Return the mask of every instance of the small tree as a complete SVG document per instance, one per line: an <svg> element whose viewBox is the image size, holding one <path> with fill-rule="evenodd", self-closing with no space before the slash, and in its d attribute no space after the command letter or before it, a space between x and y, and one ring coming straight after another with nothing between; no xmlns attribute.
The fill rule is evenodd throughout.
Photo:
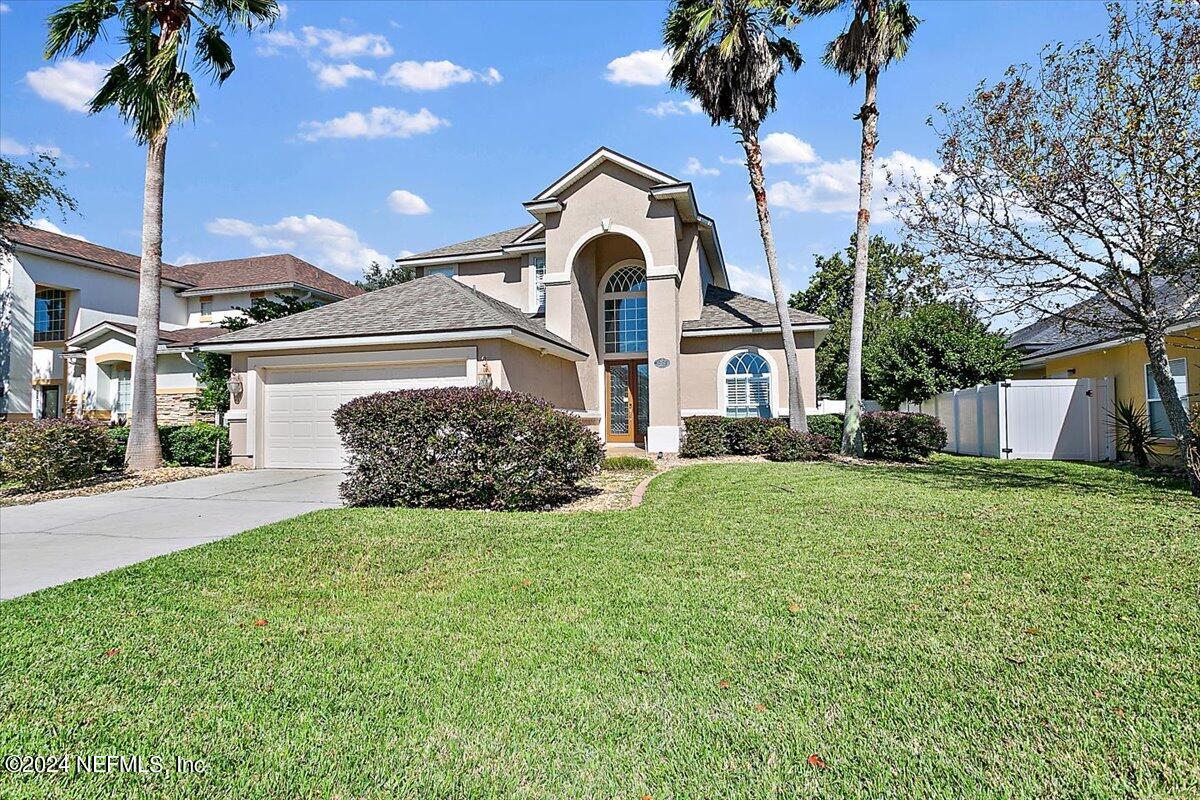
<svg viewBox="0 0 1200 800"><path fill-rule="evenodd" d="M377 262L372 262L368 267L364 268L362 279L355 281L355 285L366 292L370 292L411 281L415 278L415 269L409 266L395 264L385 269Z"/></svg>
<svg viewBox="0 0 1200 800"><path fill-rule="evenodd" d="M1061 44L1045 48L1039 65L1011 67L999 84L981 84L961 109L942 108L935 124L944 174L930 183L900 182L899 212L914 240L952 264L959 283L984 290L993 309L1057 315L1066 325L1091 327L1102 338L1138 337L1147 347L1151 374L1187 470L1193 494L1200 496L1200 466L1195 460L1196 436L1168 368L1166 333L1196 317L1200 302L1200 280L1193 256L1200 248L1200 5L1158 1L1129 11L1122 4L1110 4L1108 34L1071 46Z"/></svg>
<svg viewBox="0 0 1200 800"><path fill-rule="evenodd" d="M669 78L672 86L685 89L699 104L713 125L729 123L736 129L747 158L746 163L782 335L788 380L790 427L795 431L808 432L792 323L780 275L767 202L762 156L758 135L763 120L777 105L776 79L784 69L797 70L803 61L796 43L778 33L780 27L795 20L789 17L788 4L772 0L674 0L664 26L664 41L674 56Z"/></svg>
<svg viewBox="0 0 1200 800"><path fill-rule="evenodd" d="M920 402L942 392L955 388L994 383L1011 377L1019 366L1019 356L1006 346L1005 334L990 332L967 303L935 302L920 306L905 314L880 320L880 327L869 340L864 351L864 371L876 400L885 408L896 409L904 402Z"/></svg>
<svg viewBox="0 0 1200 800"><path fill-rule="evenodd" d="M848 248L829 256L815 255L815 271L807 287L794 293L789 302L792 307L830 319L831 327L816 353L817 386L821 396L842 399L845 393L852 311L854 262L857 246L856 235L852 234ZM938 266L924 259L920 252L906 245L890 242L879 234L870 239L865 294L865 347L869 347L871 339L891 319L920 305L934 301L945 292ZM862 397L874 399L874 392L869 376L864 374Z"/></svg>

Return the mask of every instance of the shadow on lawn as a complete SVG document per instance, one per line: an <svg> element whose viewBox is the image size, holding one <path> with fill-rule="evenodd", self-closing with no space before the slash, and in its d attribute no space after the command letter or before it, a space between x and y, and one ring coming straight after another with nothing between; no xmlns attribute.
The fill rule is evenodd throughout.
<svg viewBox="0 0 1200 800"><path fill-rule="evenodd" d="M883 465L845 464L844 468L874 475L884 474L891 478L916 485L956 490L986 489L991 490L1012 490L1016 489L1070 491L1082 494L1099 494L1149 498L1162 493L1181 494L1190 500L1186 483L1181 476L1120 465L1030 461L1003 461L991 459L939 457L926 465Z"/></svg>

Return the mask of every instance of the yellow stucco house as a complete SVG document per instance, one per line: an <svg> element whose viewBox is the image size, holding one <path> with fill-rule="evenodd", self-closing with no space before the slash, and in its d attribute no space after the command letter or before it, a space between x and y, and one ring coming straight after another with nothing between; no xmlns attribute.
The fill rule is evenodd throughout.
<svg viewBox="0 0 1200 800"><path fill-rule="evenodd" d="M1100 329L1048 316L1015 332L1009 339L1009 346L1022 353L1021 368L1015 377L1019 379L1063 378L1113 378L1115 401L1130 401L1145 408L1153 431L1160 436L1164 447L1174 447L1169 424L1157 389L1149 372L1147 351L1143 342L1134 337L1121 337ZM1200 408L1200 309L1193 308L1194 313L1172 328L1166 342L1172 375L1179 394L1194 416ZM1172 302L1183 303L1185 299L1181 295Z"/></svg>

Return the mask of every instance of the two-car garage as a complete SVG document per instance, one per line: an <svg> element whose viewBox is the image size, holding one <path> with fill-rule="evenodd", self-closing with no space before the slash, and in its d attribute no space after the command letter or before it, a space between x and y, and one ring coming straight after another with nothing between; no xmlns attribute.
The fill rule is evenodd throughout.
<svg viewBox="0 0 1200 800"><path fill-rule="evenodd" d="M344 453L332 416L337 408L355 398L383 391L406 389L473 385L471 362L464 357L442 360L424 360L365 366L259 366L258 373L263 394L261 443L263 456L257 466L280 468L338 469L344 467Z"/></svg>

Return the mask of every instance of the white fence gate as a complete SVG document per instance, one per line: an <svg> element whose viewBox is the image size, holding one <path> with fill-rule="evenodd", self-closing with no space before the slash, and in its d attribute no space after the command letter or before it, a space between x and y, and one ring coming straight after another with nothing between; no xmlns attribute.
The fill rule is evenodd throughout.
<svg viewBox="0 0 1200 800"><path fill-rule="evenodd" d="M947 432L946 452L1009 459L1046 459L1096 461L1113 460L1116 456L1115 439L1111 417L1114 377L1100 379L1064 379L1018 380L943 393L919 405L909 404L903 410L920 412L939 418Z"/></svg>

